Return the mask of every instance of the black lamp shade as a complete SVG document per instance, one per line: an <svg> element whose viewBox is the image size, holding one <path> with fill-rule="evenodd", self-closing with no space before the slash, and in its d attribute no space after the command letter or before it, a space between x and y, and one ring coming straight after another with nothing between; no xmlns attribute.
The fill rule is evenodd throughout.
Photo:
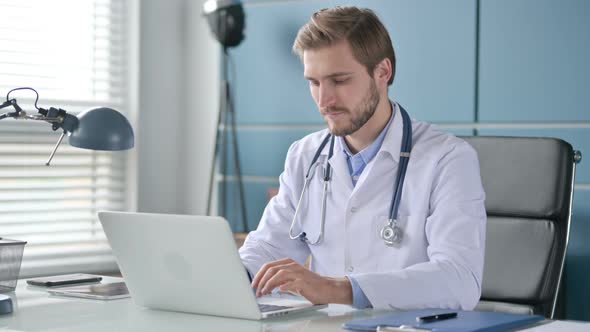
<svg viewBox="0 0 590 332"><path fill-rule="evenodd" d="M234 47L240 44L244 38L245 20L245 14L240 0L210 0L204 3L204 12L210 27L215 37L225 48Z"/></svg>
<svg viewBox="0 0 590 332"><path fill-rule="evenodd" d="M77 115L78 121L77 127L69 133L69 144L75 147L94 150L125 150L134 147L134 135L133 130L128 120L119 112L110 108L102 107L98 107L83 112Z"/></svg>

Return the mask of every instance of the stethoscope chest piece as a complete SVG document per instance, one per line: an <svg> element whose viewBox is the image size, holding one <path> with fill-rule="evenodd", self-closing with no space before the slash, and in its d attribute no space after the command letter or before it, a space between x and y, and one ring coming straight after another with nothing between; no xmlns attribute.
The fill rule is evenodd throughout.
<svg viewBox="0 0 590 332"><path fill-rule="evenodd" d="M396 246L400 245L403 239L403 232L402 228L398 226L396 220L390 220L388 224L383 227L381 231L381 236L383 240L387 246Z"/></svg>

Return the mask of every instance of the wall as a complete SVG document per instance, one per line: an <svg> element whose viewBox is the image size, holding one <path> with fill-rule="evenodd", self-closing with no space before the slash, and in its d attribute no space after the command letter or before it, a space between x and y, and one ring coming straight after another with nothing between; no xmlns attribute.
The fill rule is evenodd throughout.
<svg viewBox="0 0 590 332"><path fill-rule="evenodd" d="M209 173L213 150L213 141L218 104L219 60L219 47L212 37L201 10L204 0L143 0L140 4L139 99L137 147L138 159L138 211L149 212L191 214L205 214Z"/></svg>
<svg viewBox="0 0 590 332"><path fill-rule="evenodd" d="M445 129L458 134L549 136L563 138L581 151L590 151L590 114L584 102L590 91L587 79L590 75L590 45L590 2L582 0L443 0L374 0L354 1L344 3L369 7L376 11L390 31L398 57L398 71L390 96L400 102L415 118L436 123ZM244 1L247 17L246 40L231 53L233 67L231 83L235 93L238 138L245 185L249 229L255 228L265 206L267 189L277 186L287 148L295 140L324 126L310 97L299 60L291 52L291 46L298 29L316 9L343 3L339 1ZM586 300L590 294L590 283L586 280L590 267L590 246L583 241L590 236L590 161L579 165L577 172L573 224L566 268L567 294L567 313L569 318L590 320L590 309ZM227 170L228 197L228 218L236 231L242 231L233 173L231 169Z"/></svg>
<svg viewBox="0 0 590 332"><path fill-rule="evenodd" d="M550 136L564 139L583 152L590 153L590 114L586 101L590 91L590 87L587 83L590 72L590 46L588 42L590 38L590 1L572 0L561 1L551 0L489 1L480 2L479 29L479 43L478 118L482 125L478 132L483 135ZM590 245L585 241L590 235L590 160L583 160L577 169L574 208L569 250L566 262L566 298L567 314L569 318L590 320L590 306L587 299L590 294L588 275L590 271Z"/></svg>

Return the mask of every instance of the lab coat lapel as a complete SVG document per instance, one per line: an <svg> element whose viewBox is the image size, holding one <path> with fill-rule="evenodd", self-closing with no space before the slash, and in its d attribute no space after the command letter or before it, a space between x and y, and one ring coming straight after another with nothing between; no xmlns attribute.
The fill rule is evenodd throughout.
<svg viewBox="0 0 590 332"><path fill-rule="evenodd" d="M345 187L350 194L352 192L353 188L352 182L346 159L346 156L341 147L339 143L337 143L341 140L337 140L336 144L334 148L334 155L328 160L333 170L332 183L337 182Z"/></svg>
<svg viewBox="0 0 590 332"><path fill-rule="evenodd" d="M403 119L399 107L397 103L393 103L395 110L393 122L388 130L388 131L378 154L376 157L383 153L388 153L392 158L396 164L399 163L399 155L401 150L401 146L403 133Z"/></svg>
<svg viewBox="0 0 590 332"><path fill-rule="evenodd" d="M394 110L394 118L387 132L381 147L376 155L366 167L360 177L355 188L356 191L361 190L365 182L378 181L384 176L392 170L397 170L397 166L399 162L399 154L401 149L401 145L403 132L403 120L397 103L392 103Z"/></svg>

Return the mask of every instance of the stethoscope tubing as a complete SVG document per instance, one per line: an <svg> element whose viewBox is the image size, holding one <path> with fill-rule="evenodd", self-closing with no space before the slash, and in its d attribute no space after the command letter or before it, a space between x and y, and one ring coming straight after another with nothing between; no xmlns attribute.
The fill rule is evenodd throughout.
<svg viewBox="0 0 590 332"><path fill-rule="evenodd" d="M328 196L328 188L329 184L332 179L332 168L328 161L334 153L334 137L329 132L324 138L313 157L305 175L305 181L303 184L303 188L295 209L295 213L293 216L293 220L289 229L289 237L292 241L298 239L302 241L307 242L312 245L315 245L321 242L324 236L324 232L326 213L326 207ZM301 203L313 176L312 169L315 169L318 165L318 160L322 152L328 143L330 141L330 148L328 154L328 158L326 161L326 168L324 171L324 187L322 195L322 208L320 214L321 221L320 226L320 235L316 241L314 242L309 241L305 232L301 232L297 235L293 235L293 229L297 220L301 206Z"/></svg>
<svg viewBox="0 0 590 332"><path fill-rule="evenodd" d="M297 235L293 235L293 231L304 195L313 176L312 170L314 170L318 166L317 162L321 153L327 144L329 141L330 143L329 155L328 159L333 155L334 139L332 135L328 133L324 138L313 157L305 177L304 186L301 193L289 231L289 237L293 240L297 239L308 242L313 245L318 244L323 237L325 222L321 222L320 235L315 242L310 242L307 238L305 232L301 232ZM327 201L327 194L329 182L331 181L331 167L327 159L326 161L326 169L324 172L324 185L322 197L321 220L325 220L325 212Z"/></svg>
<svg viewBox="0 0 590 332"><path fill-rule="evenodd" d="M398 217L398 213L403 187L406 172L409 161L412 144L412 136L411 122L407 113L400 104L401 113L403 120L403 135L400 156L399 170L398 170L396 183L393 194L392 201L390 208L389 219L390 222L396 221Z"/></svg>

